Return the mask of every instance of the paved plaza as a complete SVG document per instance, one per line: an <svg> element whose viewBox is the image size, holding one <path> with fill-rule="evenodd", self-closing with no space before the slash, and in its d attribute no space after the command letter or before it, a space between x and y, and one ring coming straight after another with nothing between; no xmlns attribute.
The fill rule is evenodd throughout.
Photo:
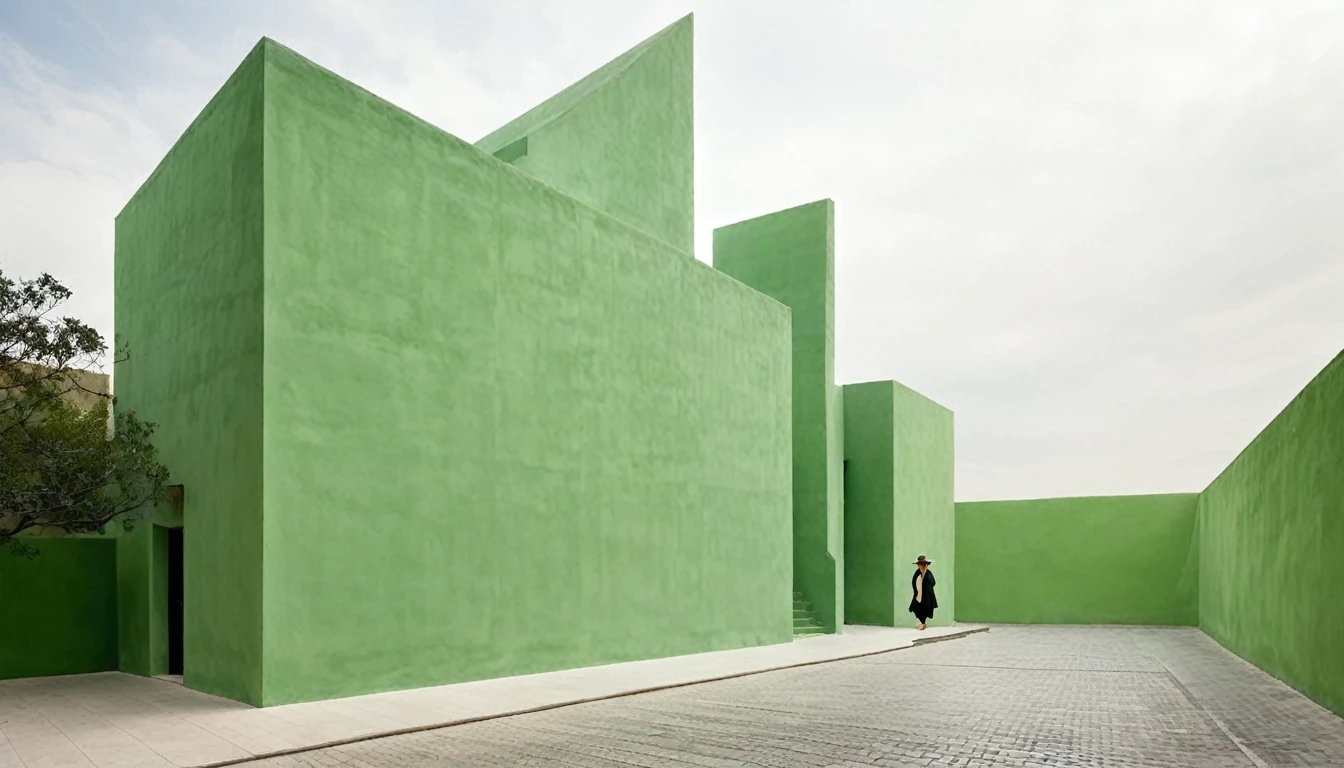
<svg viewBox="0 0 1344 768"><path fill-rule="evenodd" d="M1344 721L1231 654L1195 629L1086 627L994 627L990 632L890 653L375 740L249 763L256 768L474 766L943 766L1212 766L1344 766Z"/></svg>
<svg viewBox="0 0 1344 768"><path fill-rule="evenodd" d="M239 761L400 732L419 730L660 689L904 649L916 644L959 637L985 629L974 624L917 631L911 628L847 627L844 634L813 637L784 644L655 659L257 709L194 691L170 682L118 673L107 673L0 681L0 768L187 768Z"/></svg>

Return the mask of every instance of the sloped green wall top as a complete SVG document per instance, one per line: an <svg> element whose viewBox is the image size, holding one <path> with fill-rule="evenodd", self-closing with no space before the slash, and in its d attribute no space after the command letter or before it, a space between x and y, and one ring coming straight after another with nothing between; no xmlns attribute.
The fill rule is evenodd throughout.
<svg viewBox="0 0 1344 768"><path fill-rule="evenodd" d="M478 141L475 145L562 191L669 243L689 256L693 252L694 206L693 57L693 19L689 14L568 88Z"/></svg>

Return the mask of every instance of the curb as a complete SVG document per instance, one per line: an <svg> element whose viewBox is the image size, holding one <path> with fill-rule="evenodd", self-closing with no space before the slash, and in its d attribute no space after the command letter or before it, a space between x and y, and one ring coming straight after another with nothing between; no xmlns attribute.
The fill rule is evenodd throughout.
<svg viewBox="0 0 1344 768"><path fill-rule="evenodd" d="M305 746L254 754L250 756L188 766L182 768L223 768L353 744L361 742L537 713L573 706L598 702L787 670L881 655L939 642L958 639L991 630L988 625L935 637L917 638L908 646L858 653L811 661L805 661L766 668L703 678L690 681L670 683L519 709L361 735Z"/></svg>

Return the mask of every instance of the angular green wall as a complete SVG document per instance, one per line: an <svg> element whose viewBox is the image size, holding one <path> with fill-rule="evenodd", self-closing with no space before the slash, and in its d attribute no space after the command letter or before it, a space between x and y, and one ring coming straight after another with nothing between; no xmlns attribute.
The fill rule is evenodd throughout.
<svg viewBox="0 0 1344 768"><path fill-rule="evenodd" d="M935 561L939 607L930 625L951 625L955 612L956 583L953 414L950 410L894 381L844 385L845 496L844 517L845 618L849 623L905 627L916 622L908 611L913 558L922 553Z"/></svg>
<svg viewBox="0 0 1344 768"><path fill-rule="evenodd" d="M275 44L265 45L264 702L269 704L787 641L791 638L790 325L787 308L696 261L680 249L571 197L386 103Z"/></svg>
<svg viewBox="0 0 1344 768"><path fill-rule="evenodd" d="M111 671L117 669L118 636L116 590L116 540L109 538L43 538L34 542L40 553L34 560L12 556L6 551L0 551L0 615L4 623L0 631L0 679Z"/></svg>
<svg viewBox="0 0 1344 768"><path fill-rule="evenodd" d="M119 215L115 227L116 329L129 346L131 357L115 366L117 407L133 409L160 426L154 441L177 483L184 484L184 683L192 688L251 703L262 702L262 503L263 105L263 46L253 51L193 123ZM150 520L117 541L121 670L144 675L166 672L164 561Z"/></svg>
<svg viewBox="0 0 1344 768"><path fill-rule="evenodd" d="M1200 496L1200 628L1235 653L1286 682L1340 715L1344 715L1344 353L1336 357L1273 421Z"/></svg>
<svg viewBox="0 0 1344 768"><path fill-rule="evenodd" d="M1198 494L1071 498L1015 501L965 502L956 504L956 539L958 600L957 621L1024 624L1118 624L1194 626L1198 624L1199 556L1196 517Z"/></svg>
<svg viewBox="0 0 1344 768"><path fill-rule="evenodd" d="M841 389L834 385L834 208L831 200L823 200L716 229L714 233L714 267L789 307L792 312L793 534L794 586L813 606L827 630L840 631L844 622L843 410Z"/></svg>
<svg viewBox="0 0 1344 768"><path fill-rule="evenodd" d="M692 253L694 236L693 23L688 15L537 107L478 141L476 146L562 191L669 243L687 254Z"/></svg>

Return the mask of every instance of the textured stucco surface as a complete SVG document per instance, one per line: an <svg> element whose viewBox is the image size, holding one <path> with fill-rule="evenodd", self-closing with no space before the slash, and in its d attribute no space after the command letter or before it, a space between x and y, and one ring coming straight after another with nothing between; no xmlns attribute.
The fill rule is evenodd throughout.
<svg viewBox="0 0 1344 768"><path fill-rule="evenodd" d="M33 542L40 554L31 560L0 552L0 679L111 671L117 668L116 540L112 538L62 538L41 538Z"/></svg>
<svg viewBox="0 0 1344 768"><path fill-rule="evenodd" d="M265 497L265 703L275 703L777 642L791 639L790 326L787 308L696 261L671 245L570 197L275 45L266 45Z"/></svg>
<svg viewBox="0 0 1344 768"><path fill-rule="evenodd" d="M898 383L893 383L894 463L894 562L897 579L895 592L897 623L915 621L908 610L910 599L910 580L915 568L911 563L921 553L936 562L932 568L937 578L936 594L939 606L929 626L951 625L956 609L956 534L954 488L954 417L952 411L932 400Z"/></svg>
<svg viewBox="0 0 1344 768"><path fill-rule="evenodd" d="M844 625L843 408L842 390L834 384L834 206L831 200L821 200L714 230L714 267L786 305L792 310L793 531L795 587L811 604L829 630L839 631Z"/></svg>
<svg viewBox="0 0 1344 768"><path fill-rule="evenodd" d="M893 561L895 526L893 405L892 381L844 385L845 497L844 544L845 616L850 624L896 626L896 569Z"/></svg>
<svg viewBox="0 0 1344 768"><path fill-rule="evenodd" d="M907 610L910 599L909 580L915 568L909 564L921 553L934 560L939 607L930 625L951 625L955 612L955 537L953 412L897 382L881 381L844 385L845 495L845 612L848 623L902 626L915 621Z"/></svg>
<svg viewBox="0 0 1344 768"><path fill-rule="evenodd" d="M507 161L566 194L590 204L691 254L693 247L694 174L693 85L693 21L688 15L568 88L477 142L476 146Z"/></svg>
<svg viewBox="0 0 1344 768"><path fill-rule="evenodd" d="M1114 624L1195 626L1198 622L1199 563L1196 518L1197 494L1070 498L1012 501L966 502L956 504L957 621L1026 624Z"/></svg>
<svg viewBox="0 0 1344 768"><path fill-rule="evenodd" d="M1200 627L1221 644L1344 717L1344 353L1336 357L1255 439L1200 496Z"/></svg>
<svg viewBox="0 0 1344 768"><path fill-rule="evenodd" d="M261 703L262 555L262 131L264 46L257 46L206 107L116 219L115 244L116 328L131 348L131 359L117 364L114 376L119 408L131 408L160 426L154 440L176 483L184 484L184 635L185 685L249 703ZM118 589L122 671L152 675L166 671L164 569L161 544L156 547L155 526L146 522L118 540Z"/></svg>

